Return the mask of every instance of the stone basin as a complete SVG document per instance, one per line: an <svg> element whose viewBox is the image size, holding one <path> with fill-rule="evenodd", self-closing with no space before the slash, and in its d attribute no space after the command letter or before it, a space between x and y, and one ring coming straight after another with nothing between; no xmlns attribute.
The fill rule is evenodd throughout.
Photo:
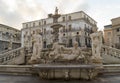
<svg viewBox="0 0 120 83"><path fill-rule="evenodd" d="M83 65L79 64L80 65L76 64L78 65L72 64L63 64L65 65L61 64L37 64L32 66L34 67L32 68L36 68L34 69L39 73L39 77L42 79L86 79L86 80L95 78L98 74L100 69L101 69L101 65L85 65L87 64Z"/></svg>

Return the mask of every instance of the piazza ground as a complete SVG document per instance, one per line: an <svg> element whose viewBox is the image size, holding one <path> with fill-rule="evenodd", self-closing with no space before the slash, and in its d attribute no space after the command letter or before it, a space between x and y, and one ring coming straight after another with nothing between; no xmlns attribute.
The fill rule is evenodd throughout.
<svg viewBox="0 0 120 83"><path fill-rule="evenodd" d="M102 75L95 79L86 81L84 80L71 80L67 81L63 80L41 80L37 77L39 76L31 76L27 75L29 76L14 75L6 75L0 74L0 83L69 83L67 82L72 83L119 83L120 81L120 74Z"/></svg>

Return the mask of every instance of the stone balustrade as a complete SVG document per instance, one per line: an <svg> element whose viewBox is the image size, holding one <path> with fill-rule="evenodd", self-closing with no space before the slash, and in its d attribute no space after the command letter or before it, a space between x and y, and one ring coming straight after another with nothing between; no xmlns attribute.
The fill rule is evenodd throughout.
<svg viewBox="0 0 120 83"><path fill-rule="evenodd" d="M20 48L6 52L2 54L0 54L0 64L9 64L7 62L11 61L15 61L13 59L17 58L18 56L19 58L23 56L24 57L25 52L24 48L25 49L24 47L20 47Z"/></svg>
<svg viewBox="0 0 120 83"><path fill-rule="evenodd" d="M116 58L120 59L120 50L118 49L107 46L103 45L102 47L101 54L104 55L108 55L116 57Z"/></svg>

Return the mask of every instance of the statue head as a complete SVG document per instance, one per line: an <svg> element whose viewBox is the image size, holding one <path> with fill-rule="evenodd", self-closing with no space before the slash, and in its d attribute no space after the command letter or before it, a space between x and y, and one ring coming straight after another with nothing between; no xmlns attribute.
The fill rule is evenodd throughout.
<svg viewBox="0 0 120 83"><path fill-rule="evenodd" d="M36 34L40 34L41 32L40 28L39 30L38 28L36 31Z"/></svg>

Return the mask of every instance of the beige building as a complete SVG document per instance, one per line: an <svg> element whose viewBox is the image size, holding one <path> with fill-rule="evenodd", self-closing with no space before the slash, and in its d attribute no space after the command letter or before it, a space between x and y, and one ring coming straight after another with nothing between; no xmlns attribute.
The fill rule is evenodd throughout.
<svg viewBox="0 0 120 83"><path fill-rule="evenodd" d="M12 27L6 25L0 24L0 52L3 51L10 49L14 49L20 47L21 45L21 31Z"/></svg>
<svg viewBox="0 0 120 83"><path fill-rule="evenodd" d="M106 45L111 46L112 46L112 37L113 39L112 34L112 25L108 25L104 26L104 41Z"/></svg>
<svg viewBox="0 0 120 83"><path fill-rule="evenodd" d="M115 18L111 19L112 24L107 26L104 26L105 30L104 28L104 33L105 43L109 45L120 49L120 17Z"/></svg>
<svg viewBox="0 0 120 83"><path fill-rule="evenodd" d="M67 14L60 14L60 16L57 21L57 24L63 25L62 26L59 30L59 43L64 43L66 46L71 47L72 47L74 41L76 40L79 44L80 47L88 46L89 48L91 45L91 40L89 35L95 31L97 30L97 22L88 15L82 11L77 11L79 12L75 12ZM45 48L51 46L51 45L53 42L53 29L50 27L54 24L53 15L54 14L48 14L48 18L37 20L29 22L27 22L23 23L22 36L22 46L26 46L26 45L30 46L32 45L31 38L33 35L33 34L36 30L40 30L42 32L43 46Z"/></svg>

